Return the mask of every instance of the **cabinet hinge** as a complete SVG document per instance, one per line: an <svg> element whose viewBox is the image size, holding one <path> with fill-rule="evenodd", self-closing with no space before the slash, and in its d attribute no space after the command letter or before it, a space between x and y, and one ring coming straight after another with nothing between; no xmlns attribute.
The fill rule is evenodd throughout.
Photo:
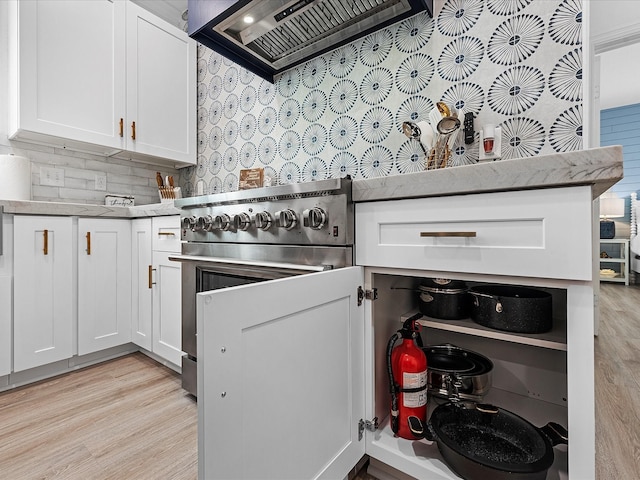
<svg viewBox="0 0 640 480"><path fill-rule="evenodd" d="M362 439L365 428L371 432L375 432L378 427L378 417L374 417L373 420L366 420L360 419L359 424L359 431L358 440L361 441Z"/></svg>
<svg viewBox="0 0 640 480"><path fill-rule="evenodd" d="M361 306L364 299L371 300L376 300L378 297L377 288L374 288L370 290L364 290L361 285L358 288L358 306Z"/></svg>

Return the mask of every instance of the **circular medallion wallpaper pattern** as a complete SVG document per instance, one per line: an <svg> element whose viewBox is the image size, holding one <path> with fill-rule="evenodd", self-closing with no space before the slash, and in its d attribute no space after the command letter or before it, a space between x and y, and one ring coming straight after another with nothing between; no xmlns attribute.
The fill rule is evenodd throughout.
<svg viewBox="0 0 640 480"><path fill-rule="evenodd" d="M261 167L274 185L345 176L367 178L424 171L425 155L419 142L402 135L402 122L427 122L437 100L474 115L475 141L466 145L461 134L453 141L448 167L477 163L479 132L485 122L502 126L502 159L524 157L582 149L582 16L580 0L447 0L434 20L423 12L276 75L275 84L263 79L205 47L198 46L197 126L198 164L181 171L186 196L196 191L196 182L202 182L206 194L237 190L240 169Z"/></svg>

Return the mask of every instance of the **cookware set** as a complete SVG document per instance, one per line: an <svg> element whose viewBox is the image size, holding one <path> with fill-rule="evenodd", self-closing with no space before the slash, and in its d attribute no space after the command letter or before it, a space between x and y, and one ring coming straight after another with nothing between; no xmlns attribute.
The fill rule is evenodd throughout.
<svg viewBox="0 0 640 480"><path fill-rule="evenodd" d="M568 432L561 425L551 422L542 427L536 427L525 419L506 409L484 403L484 398L491 388L493 364L490 359L481 354L449 344L423 346L419 334L415 340L425 353L427 360L427 390L430 397L443 399L444 403L430 402L437 405L426 419L408 417L409 429L417 439L425 438L436 443L444 461L456 474L467 480L544 480L554 461L554 446L568 443ZM549 293L534 288L500 285L477 285L469 287L462 280L428 278L422 280L419 287L419 311L430 318L453 321L469 318L480 325L497 330L526 334L547 332L552 328L552 298Z"/></svg>
<svg viewBox="0 0 640 480"><path fill-rule="evenodd" d="M481 285L468 287L464 281L438 278L423 279L419 287L419 311L429 317L446 320L455 320L470 318L480 325L499 330L527 334L544 333L552 329L552 297L550 293L535 288L506 285Z"/></svg>

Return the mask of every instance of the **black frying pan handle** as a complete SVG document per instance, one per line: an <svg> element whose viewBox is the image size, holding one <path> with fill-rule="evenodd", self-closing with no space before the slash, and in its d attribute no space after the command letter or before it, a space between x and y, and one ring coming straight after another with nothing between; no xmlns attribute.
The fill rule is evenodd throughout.
<svg viewBox="0 0 640 480"><path fill-rule="evenodd" d="M544 426L539 428L540 431L548 437L554 447L559 444L568 444L568 432L566 428L554 422L550 422Z"/></svg>

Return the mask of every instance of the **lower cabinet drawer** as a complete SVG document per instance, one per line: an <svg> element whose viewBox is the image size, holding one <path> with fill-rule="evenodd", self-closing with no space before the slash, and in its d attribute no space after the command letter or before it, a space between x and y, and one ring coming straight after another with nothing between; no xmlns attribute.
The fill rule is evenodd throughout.
<svg viewBox="0 0 640 480"><path fill-rule="evenodd" d="M579 187L492 193L363 203L356 204L356 264L361 265L428 270L584 280L591 280L593 272L591 188Z"/></svg>
<svg viewBox="0 0 640 480"><path fill-rule="evenodd" d="M180 222L180 216L178 215L153 217L152 222L152 249L155 251L162 251L179 253L181 251Z"/></svg>

